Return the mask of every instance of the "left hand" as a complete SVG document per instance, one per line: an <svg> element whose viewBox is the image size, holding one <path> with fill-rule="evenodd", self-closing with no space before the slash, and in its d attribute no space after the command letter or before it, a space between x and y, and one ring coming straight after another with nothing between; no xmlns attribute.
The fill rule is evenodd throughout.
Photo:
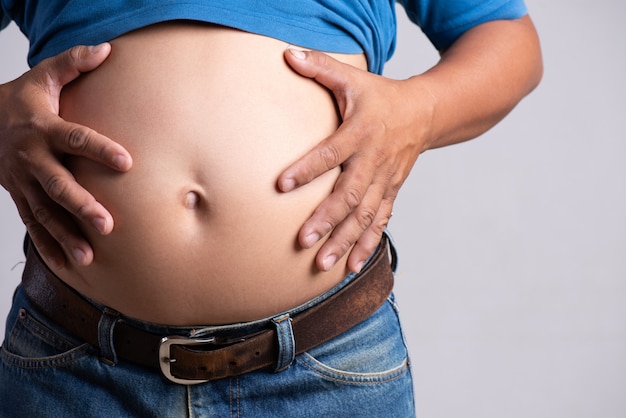
<svg viewBox="0 0 626 418"><path fill-rule="evenodd" d="M299 231L298 242L305 248L310 248L324 236L331 234L316 256L316 265L325 272L349 251L348 268L357 273L378 244L392 213L393 204L399 190L423 149L432 111L430 97L412 97L403 81L388 79L340 62L321 52L287 49L284 57L291 67L302 76L314 79L334 94L343 122L335 132L286 169L278 178L278 187L284 192L288 192L311 181L325 172L338 166L343 168L331 194L321 203Z"/></svg>

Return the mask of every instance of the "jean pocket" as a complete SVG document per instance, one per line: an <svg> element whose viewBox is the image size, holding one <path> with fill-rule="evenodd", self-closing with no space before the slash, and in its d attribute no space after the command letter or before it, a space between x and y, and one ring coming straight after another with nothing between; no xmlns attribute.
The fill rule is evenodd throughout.
<svg viewBox="0 0 626 418"><path fill-rule="evenodd" d="M337 337L298 356L296 360L299 365L303 366L324 379L351 384L365 384L380 383L397 379L409 371L409 360L397 313L393 301L389 300L376 312L365 321Z"/></svg>
<svg viewBox="0 0 626 418"><path fill-rule="evenodd" d="M2 350L3 360L15 366L32 369L37 368L61 367L88 355L91 349L89 344L78 341L42 321L35 317L25 308L20 308L13 324L5 340Z"/></svg>

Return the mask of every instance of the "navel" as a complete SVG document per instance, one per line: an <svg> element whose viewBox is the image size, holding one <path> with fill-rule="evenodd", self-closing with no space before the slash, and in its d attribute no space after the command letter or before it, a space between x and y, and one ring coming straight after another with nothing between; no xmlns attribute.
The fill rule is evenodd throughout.
<svg viewBox="0 0 626 418"><path fill-rule="evenodd" d="M184 206L188 209L193 209L191 210L197 209L200 207L201 199L200 195L196 192L194 191L190 191L185 194L184 199Z"/></svg>

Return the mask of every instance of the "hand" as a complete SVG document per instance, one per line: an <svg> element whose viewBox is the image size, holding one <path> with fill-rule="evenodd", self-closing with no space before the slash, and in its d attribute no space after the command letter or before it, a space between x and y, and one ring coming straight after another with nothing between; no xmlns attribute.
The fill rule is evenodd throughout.
<svg viewBox="0 0 626 418"><path fill-rule="evenodd" d="M376 247L392 214L392 207L400 187L410 172L418 156L424 149L423 140L428 129L431 109L428 95L421 97L409 97L403 81L393 80L369 73L338 61L320 52L289 49L285 53L285 58L291 67L302 76L314 79L334 94L343 121L338 130L289 167L279 176L278 186L284 193L307 183L328 170L341 166L342 171L331 194L322 202L300 230L298 239L303 248L309 248L327 234L332 234L316 255L316 265L325 272L350 250L348 269L358 272Z"/></svg>
<svg viewBox="0 0 626 418"><path fill-rule="evenodd" d="M306 183L328 170L338 166L343 169L330 196L322 202L300 230L298 238L301 245L307 249L330 232L330 237L317 253L316 263L321 270L328 270L341 257L349 251L348 268L359 272L362 263L373 251L390 217L393 203L400 187L408 175L419 154L428 149L450 145L476 137L495 125L527 94L538 84L542 73L541 51L536 31L529 15L515 20L497 20L478 25L468 30L443 53L440 60L428 71L401 81L387 79L341 63L322 53L287 49L284 57L294 70L303 76L314 79L333 93L343 120L338 130L289 167L279 176L278 187L286 192Z"/></svg>
<svg viewBox="0 0 626 418"><path fill-rule="evenodd" d="M89 265L93 259L93 251L81 232L73 216L93 227L102 234L109 234L113 227L113 219L110 213L88 192L77 183L70 172L61 164L65 154L70 154L88 158L120 171L129 170L132 164L131 156L122 146L86 127L64 121L59 116L59 101L62 88L81 74L97 68L110 54L111 46L107 43L95 47L77 46L59 55L43 61L14 81L0 85L0 184L10 193L34 243L45 260L54 268L62 268L70 255L79 265Z"/></svg>

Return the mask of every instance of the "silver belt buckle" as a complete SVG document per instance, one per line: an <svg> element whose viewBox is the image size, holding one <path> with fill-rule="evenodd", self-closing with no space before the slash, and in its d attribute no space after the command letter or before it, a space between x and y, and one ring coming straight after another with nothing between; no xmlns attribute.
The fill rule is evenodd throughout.
<svg viewBox="0 0 626 418"><path fill-rule="evenodd" d="M174 383L185 385L193 385L207 382L210 380L191 380L178 378L172 375L171 370L171 364L176 362L176 359L171 357L171 346L175 345L184 346L195 346L215 343L215 337L205 338L199 338L195 339L182 336L169 336L161 339L159 346L159 363L162 374L169 380Z"/></svg>

